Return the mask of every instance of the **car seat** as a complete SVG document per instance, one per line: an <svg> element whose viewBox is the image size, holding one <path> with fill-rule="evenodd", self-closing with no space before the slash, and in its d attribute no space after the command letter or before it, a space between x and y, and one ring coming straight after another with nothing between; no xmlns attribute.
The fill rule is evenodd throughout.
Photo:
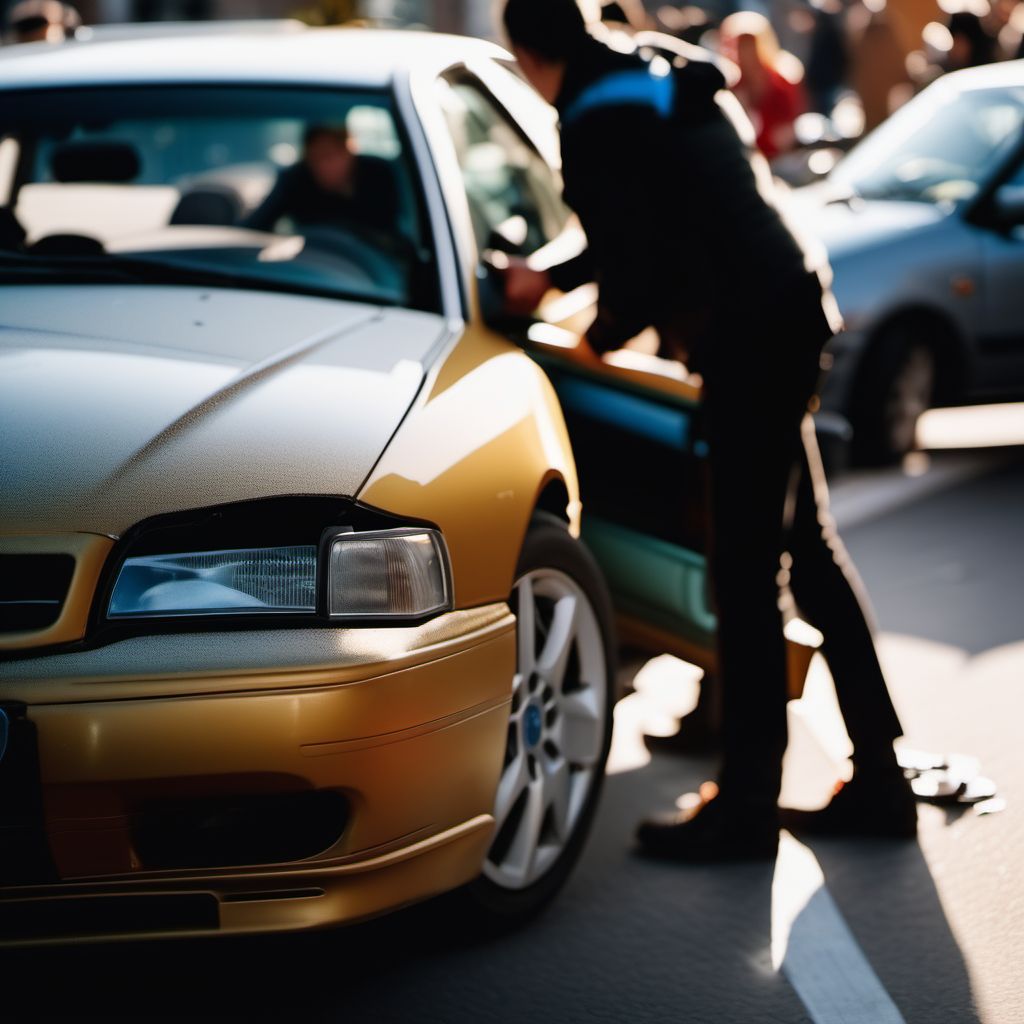
<svg viewBox="0 0 1024 1024"><path fill-rule="evenodd" d="M183 193L170 218L169 225L190 225L231 226L236 224L241 220L244 209L243 201L237 190L230 186L212 182L208 182Z"/></svg>

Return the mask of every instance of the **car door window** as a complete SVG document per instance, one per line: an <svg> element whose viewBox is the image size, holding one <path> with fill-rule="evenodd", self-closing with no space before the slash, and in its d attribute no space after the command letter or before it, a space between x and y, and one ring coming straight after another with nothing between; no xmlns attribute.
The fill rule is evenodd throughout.
<svg viewBox="0 0 1024 1024"><path fill-rule="evenodd" d="M569 220L569 211L562 201L560 183L555 173L519 130L512 119L475 78L465 73L437 80L438 96L456 151L479 249L495 248L522 253L534 252L557 237Z"/></svg>

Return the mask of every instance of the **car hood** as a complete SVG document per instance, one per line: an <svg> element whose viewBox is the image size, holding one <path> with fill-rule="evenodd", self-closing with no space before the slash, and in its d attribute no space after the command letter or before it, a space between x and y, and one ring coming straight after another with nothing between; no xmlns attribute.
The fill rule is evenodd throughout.
<svg viewBox="0 0 1024 1024"><path fill-rule="evenodd" d="M812 186L793 192L791 204L792 214L803 228L824 243L833 262L854 254L889 243L897 237L930 227L942 221L948 214L943 208L930 203L886 200L867 200L856 198L837 200L831 191L821 186Z"/></svg>
<svg viewBox="0 0 1024 1024"><path fill-rule="evenodd" d="M355 496L407 412L446 333L442 317L340 301L244 291L166 287L75 286L0 287L0 532L19 533L86 531L116 536L150 515L275 495L308 494Z"/></svg>

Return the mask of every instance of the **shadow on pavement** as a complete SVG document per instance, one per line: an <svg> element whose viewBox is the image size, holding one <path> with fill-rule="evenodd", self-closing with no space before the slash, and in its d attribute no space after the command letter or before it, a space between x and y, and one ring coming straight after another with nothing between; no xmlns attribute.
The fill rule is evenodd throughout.
<svg viewBox="0 0 1024 1024"><path fill-rule="evenodd" d="M877 974L910 1024L914 1022L947 1021L968 1024L980 1021L969 973L961 951L948 922L929 867L919 844L866 841L855 844L818 840L810 845L824 871L830 892Z"/></svg>

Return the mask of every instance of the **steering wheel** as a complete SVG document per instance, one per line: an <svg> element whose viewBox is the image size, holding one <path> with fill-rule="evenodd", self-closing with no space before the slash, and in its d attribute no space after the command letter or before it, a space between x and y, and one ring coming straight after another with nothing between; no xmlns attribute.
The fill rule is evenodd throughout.
<svg viewBox="0 0 1024 1024"><path fill-rule="evenodd" d="M327 225L304 225L298 224L295 231L305 238L307 246L311 249L339 256L363 270L377 286L391 290L400 285L406 272L405 259L402 253L396 251L394 255L384 252L381 245L367 236L367 232L353 226Z"/></svg>

